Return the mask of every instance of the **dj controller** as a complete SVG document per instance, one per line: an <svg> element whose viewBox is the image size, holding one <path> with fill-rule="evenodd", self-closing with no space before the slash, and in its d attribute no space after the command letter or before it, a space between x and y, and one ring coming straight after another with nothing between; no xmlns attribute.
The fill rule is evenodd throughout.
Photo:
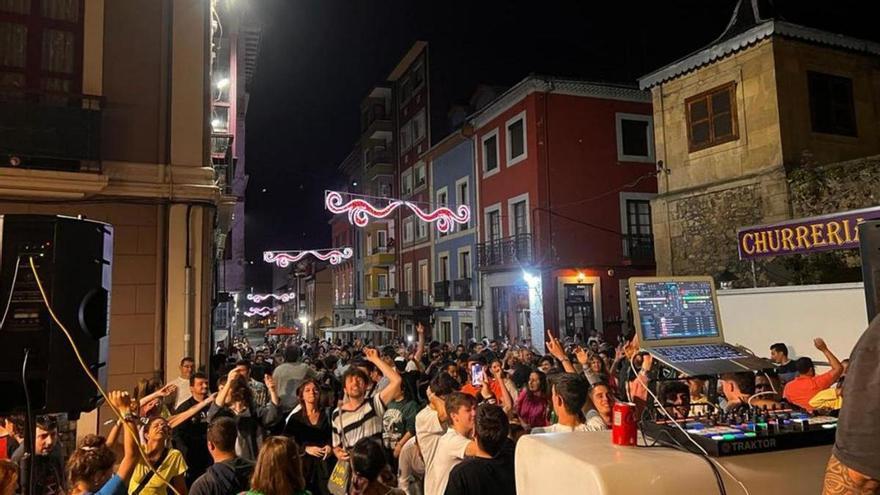
<svg viewBox="0 0 880 495"><path fill-rule="evenodd" d="M677 423L687 432L683 433L671 420L644 421L642 427L645 435L663 443L675 443L695 453L702 453L690 439L700 445L710 456L717 457L783 450L822 445L834 444L838 419L830 416L812 416L807 413L787 408L771 409L754 407L730 413L725 412L701 414L692 419L682 420Z"/></svg>

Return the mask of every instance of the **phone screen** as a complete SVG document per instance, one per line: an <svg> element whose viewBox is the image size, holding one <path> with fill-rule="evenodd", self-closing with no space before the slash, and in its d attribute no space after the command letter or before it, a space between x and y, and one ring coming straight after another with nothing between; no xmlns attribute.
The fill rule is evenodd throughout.
<svg viewBox="0 0 880 495"><path fill-rule="evenodd" d="M471 366L471 377L473 386L482 386L484 378L483 373L484 373L482 364L476 363Z"/></svg>

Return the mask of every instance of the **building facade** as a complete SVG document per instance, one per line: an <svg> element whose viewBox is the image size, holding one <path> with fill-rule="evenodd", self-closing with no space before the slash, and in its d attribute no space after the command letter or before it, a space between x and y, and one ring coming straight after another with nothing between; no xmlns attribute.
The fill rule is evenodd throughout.
<svg viewBox="0 0 880 495"><path fill-rule="evenodd" d="M412 46L387 78L394 88L394 111L393 127L396 138L394 159L399 198L425 206L431 203L431 193L429 164L421 157L431 146L430 125L430 92L428 43L419 41ZM396 221L400 231L399 238L395 240L396 252L396 307L393 320L387 322L406 335L413 335L416 322L429 319L431 312L431 225L420 220L408 209L397 209Z"/></svg>
<svg viewBox="0 0 880 495"><path fill-rule="evenodd" d="M221 260L216 266L216 290L218 294L214 317L214 340L222 340L233 332L241 330L242 317L245 305L241 298L246 291L245 272L247 261L245 255L245 195L248 178L245 165L246 115L261 39L261 26L249 9L253 5L215 2L214 27L211 92L211 159L216 170L223 175L224 193L233 197L236 203L219 218L226 222L217 224L217 257Z"/></svg>
<svg viewBox="0 0 880 495"><path fill-rule="evenodd" d="M482 327L476 336L542 343L545 328L555 328L563 336L586 337L591 330L605 331L609 338L621 330L627 318L625 287L628 276L654 274L650 202L656 192L650 95L632 87L530 76L470 117L476 154L476 187L479 223L475 264L482 280L480 299Z"/></svg>
<svg viewBox="0 0 880 495"><path fill-rule="evenodd" d="M472 217L469 223L456 226L453 232L445 234L432 229L432 253L434 338L443 342L467 342L474 337L479 320L476 308L478 277L474 276L474 258L476 239L477 219ZM435 206L448 206L454 210L458 205L467 205L473 208L476 204L474 172L474 149L472 140L460 132L454 132L432 147L424 156L431 171L432 198Z"/></svg>
<svg viewBox="0 0 880 495"><path fill-rule="evenodd" d="M734 274L737 286L786 284L793 282L790 269L777 257L750 263L738 259L737 230L745 226L773 223L798 216L814 215L876 205L871 187L880 175L876 160L857 161L880 153L879 111L880 51L877 44L781 20L765 3L740 2L726 30L711 44L640 79L640 86L652 91L657 156L663 171L658 178L659 196L652 201L657 270L661 274L718 274L725 271ZM821 196L806 200L808 207L799 206L791 194L805 174L822 178L806 188L819 192L848 176L863 178L848 186L847 201ZM850 160L826 177L823 166Z"/></svg>
<svg viewBox="0 0 880 495"><path fill-rule="evenodd" d="M332 327L355 323L366 316L365 297L363 285L364 261L364 251L362 230L352 225L344 215L337 215L330 219L332 247L339 249L352 248L353 256L339 264L331 267L332 295ZM339 167L340 174L344 177L340 190L347 192L358 192L363 168L361 160L362 154L358 145L346 158Z"/></svg>
<svg viewBox="0 0 880 495"><path fill-rule="evenodd" d="M212 81L211 64L214 37L211 2L191 0L168 2L109 2L102 0L44 0L0 3L0 157L0 214L22 213L80 215L112 224L115 230L110 319L109 389L131 389L138 379L158 375L168 380L177 376L180 358L190 355L201 365L209 362L217 226L226 223L236 201L226 188L226 172L214 166L210 154ZM98 412L83 415L78 426L79 435L97 431L101 423ZM51 131L53 139L40 138Z"/></svg>

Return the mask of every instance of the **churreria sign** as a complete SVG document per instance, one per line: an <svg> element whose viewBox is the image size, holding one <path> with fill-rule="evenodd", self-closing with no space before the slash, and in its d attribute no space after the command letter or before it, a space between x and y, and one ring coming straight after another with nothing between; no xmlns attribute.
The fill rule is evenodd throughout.
<svg viewBox="0 0 880 495"><path fill-rule="evenodd" d="M739 256L743 261L765 257L795 254L802 254L841 249L853 249L859 247L858 224L868 220L880 219L880 206L868 209L856 210L815 217L792 220L775 224L741 228L737 232Z"/></svg>

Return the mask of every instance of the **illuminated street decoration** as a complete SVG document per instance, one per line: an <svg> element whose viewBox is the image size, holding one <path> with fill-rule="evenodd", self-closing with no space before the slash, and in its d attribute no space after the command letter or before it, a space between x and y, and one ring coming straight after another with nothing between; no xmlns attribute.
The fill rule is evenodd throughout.
<svg viewBox="0 0 880 495"><path fill-rule="evenodd" d="M421 220L430 223L435 223L438 230L443 233L448 233L452 231L455 224L465 224L469 222L471 215L470 208L466 205L460 205L454 209L444 206L431 210L422 209L419 205L413 202L403 200L383 198L373 198L366 196L358 196L346 202L342 195L356 196L349 193L342 193L334 191L327 191L325 197L325 208L335 214L348 214L349 222L356 226L363 227L369 223L370 218L379 219L386 217L401 206L408 208ZM387 205L379 207L370 203L367 199L376 199L384 202L388 201Z"/></svg>
<svg viewBox="0 0 880 495"><path fill-rule="evenodd" d="M260 307L251 307L242 314L247 317L258 316L265 317L269 315L278 311L278 309L271 307L264 306Z"/></svg>
<svg viewBox="0 0 880 495"><path fill-rule="evenodd" d="M279 295L273 294L247 294L247 300L251 301L258 304L271 298L271 299L278 300L284 303L291 301L295 298L295 293L291 292L289 293L284 293Z"/></svg>
<svg viewBox="0 0 880 495"><path fill-rule="evenodd" d="M267 251L263 253L263 260L268 263L273 263L283 268L310 255L322 261L327 261L332 265L337 265L353 256L353 249L348 246L343 248L336 248L312 250L288 251Z"/></svg>

